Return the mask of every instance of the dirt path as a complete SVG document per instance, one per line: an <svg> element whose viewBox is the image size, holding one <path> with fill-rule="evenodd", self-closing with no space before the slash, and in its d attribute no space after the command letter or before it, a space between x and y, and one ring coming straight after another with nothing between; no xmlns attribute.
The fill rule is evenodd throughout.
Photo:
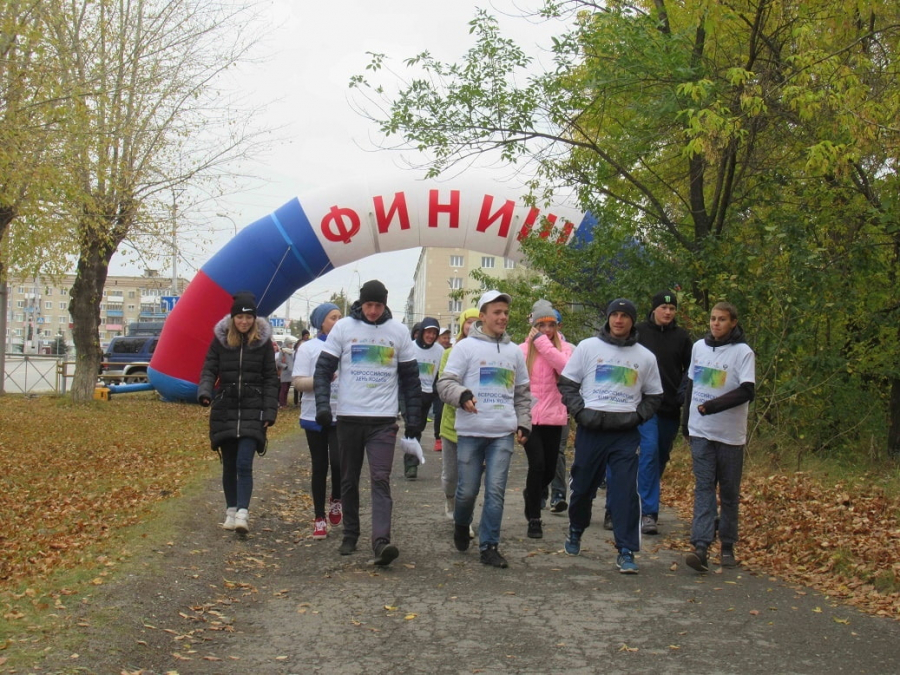
<svg viewBox="0 0 900 675"><path fill-rule="evenodd" d="M664 511L660 537L646 537L637 577L617 574L610 534L597 525L586 532L581 557L568 557L561 550L568 519L544 512L545 539L527 540L521 495L525 465L524 452L517 452L509 481L501 547L511 566L504 571L480 565L476 549L461 555L452 547L452 524L443 516L439 454L430 451L415 483L402 479L402 458L396 454L394 476L394 540L402 554L387 570L370 566L368 495L363 493L363 534L357 554L339 557L340 528L325 541L312 541L305 441L299 433L270 446L269 454L258 462L250 534L245 540L217 528L222 509L219 482L212 479L201 495L186 500L167 536L83 606L84 642L77 650L51 653L38 673L290 674L295 673L718 673L896 673L900 623L868 616L811 591L799 590L740 568L700 576L685 568L678 553L660 547L663 536L675 534L683 539L685 525Z"/></svg>

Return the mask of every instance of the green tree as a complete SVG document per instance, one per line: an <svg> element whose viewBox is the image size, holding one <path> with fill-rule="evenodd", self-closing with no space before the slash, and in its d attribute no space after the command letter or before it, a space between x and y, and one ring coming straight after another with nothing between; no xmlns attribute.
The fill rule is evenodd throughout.
<svg viewBox="0 0 900 675"><path fill-rule="evenodd" d="M660 287L684 286L691 321L702 327L711 302L727 298L743 309L760 358L759 422L802 436L784 421L803 411L822 429L810 443L820 446L842 436L847 442L876 432L892 453L900 452L900 317L897 176L900 105L896 85L900 8L893 2L758 1L732 2L563 2L546 4L545 15L569 20L570 29L552 40L553 68L537 74L525 52L500 34L496 19L481 11L470 24L475 43L460 63L442 63L425 52L406 60L408 80L386 71L387 57L374 54L367 75L352 79L382 131L430 154L429 173L435 175L480 153L495 153L532 171L535 201L563 188L573 188L581 205L601 221L592 241L575 250L554 251L548 241L524 244L533 264L583 298L585 306L600 306L614 293L642 299ZM368 80L383 76L396 79L389 87Z"/></svg>

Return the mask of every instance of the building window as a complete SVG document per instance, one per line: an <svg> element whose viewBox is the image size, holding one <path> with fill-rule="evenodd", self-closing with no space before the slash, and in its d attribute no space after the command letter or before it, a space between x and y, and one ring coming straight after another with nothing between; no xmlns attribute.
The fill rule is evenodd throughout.
<svg viewBox="0 0 900 675"><path fill-rule="evenodd" d="M460 255L450 255L450 267L464 267L464 257Z"/></svg>
<svg viewBox="0 0 900 675"><path fill-rule="evenodd" d="M68 303L64 302L60 302L59 305L59 309L63 310L67 309L68 305Z"/></svg>
<svg viewBox="0 0 900 675"><path fill-rule="evenodd" d="M24 308L25 304L24 300L17 300L16 303L17 308Z"/></svg>
<svg viewBox="0 0 900 675"><path fill-rule="evenodd" d="M45 287L45 293L43 293L47 296L52 296L53 294L53 288L49 287Z"/></svg>
<svg viewBox="0 0 900 675"><path fill-rule="evenodd" d="M449 312L454 313L460 313L462 310L462 300L455 300L451 299L448 304Z"/></svg>
<svg viewBox="0 0 900 675"><path fill-rule="evenodd" d="M45 301L44 309L48 310L52 310L53 306L53 305L52 301Z"/></svg>
<svg viewBox="0 0 900 675"><path fill-rule="evenodd" d="M67 318L66 316L62 315L60 317L59 315L58 321L60 324L64 324L68 323Z"/></svg>
<svg viewBox="0 0 900 675"><path fill-rule="evenodd" d="M130 299L134 299L135 297L135 290L134 292L133 290L128 292L128 298ZM130 307L133 309L133 306Z"/></svg>
<svg viewBox="0 0 900 675"><path fill-rule="evenodd" d="M481 268L494 268L495 264L495 258L492 256L483 256L481 260Z"/></svg>
<svg viewBox="0 0 900 675"><path fill-rule="evenodd" d="M504 261L504 265L505 269L513 269L517 266L516 265L515 261L505 257Z"/></svg>
<svg viewBox="0 0 900 675"><path fill-rule="evenodd" d="M135 310L135 305L133 304L129 304L128 307L128 311L130 312L134 312Z"/></svg>
<svg viewBox="0 0 900 675"><path fill-rule="evenodd" d="M451 290L463 289L463 279L458 277L449 278L448 282Z"/></svg>

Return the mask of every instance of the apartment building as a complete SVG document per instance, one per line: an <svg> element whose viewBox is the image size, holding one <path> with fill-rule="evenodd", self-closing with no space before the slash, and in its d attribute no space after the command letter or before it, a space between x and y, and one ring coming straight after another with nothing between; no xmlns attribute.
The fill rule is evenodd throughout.
<svg viewBox="0 0 900 675"><path fill-rule="evenodd" d="M422 247L414 275L414 281L406 303L404 322L410 326L428 316L434 317L444 326L451 326L454 336L458 330L457 321L460 311L472 305L469 301L451 299L450 292L460 289L475 290L476 284L481 291L480 284L469 276L474 269L481 269L493 277L508 278L521 264L509 258L458 248L436 248Z"/></svg>
<svg viewBox="0 0 900 675"><path fill-rule="evenodd" d="M60 334L71 349L71 317L68 311L70 289L75 279L74 275L65 275L54 280L47 277L10 277L7 282L7 294L5 350L11 352L39 353ZM107 278L100 307L101 312L100 339L102 345L117 335L125 335L129 323L164 322L172 303L169 298L179 296L189 281L179 277L174 289L172 278L159 276L155 270L146 270L144 276L111 276Z"/></svg>

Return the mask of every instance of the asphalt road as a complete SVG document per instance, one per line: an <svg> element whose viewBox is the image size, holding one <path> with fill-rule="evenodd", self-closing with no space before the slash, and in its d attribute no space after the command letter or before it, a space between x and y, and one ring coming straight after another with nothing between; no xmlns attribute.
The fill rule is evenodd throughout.
<svg viewBox="0 0 900 675"><path fill-rule="evenodd" d="M507 493L501 548L511 565L507 570L490 568L479 563L477 548L459 554L452 544L452 524L443 516L439 453L429 452L416 482L404 481L399 451L394 463L394 538L401 555L388 569L370 565L368 494L363 493L363 535L355 555L339 557L340 527L325 541L312 541L312 513L308 496L308 452L300 432L271 446L267 456L258 460L250 533L245 539L219 529L223 507L219 482L211 478L200 494L184 498L157 541L150 541L117 578L80 603L79 647L52 651L38 672L223 674L362 673L742 673L898 673L900 622L862 614L812 591L785 585L760 570L730 569L699 575L684 566L681 553L662 546L665 537L686 540L686 525L664 510L660 536L645 537L638 576L620 575L615 568L611 534L598 525L585 532L581 556L569 557L562 550L567 518L544 513L545 538L527 540L521 489L524 483L525 453L516 452Z"/></svg>

